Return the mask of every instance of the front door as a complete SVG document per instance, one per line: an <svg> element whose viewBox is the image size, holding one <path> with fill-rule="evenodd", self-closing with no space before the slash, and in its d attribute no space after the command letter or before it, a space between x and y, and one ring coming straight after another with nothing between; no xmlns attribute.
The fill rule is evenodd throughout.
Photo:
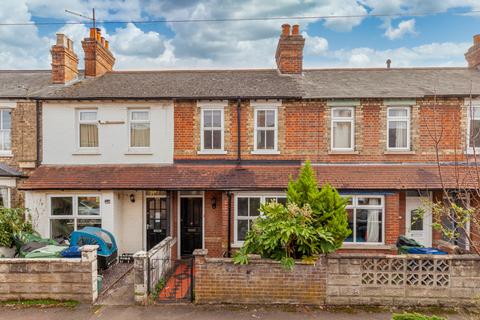
<svg viewBox="0 0 480 320"><path fill-rule="evenodd" d="M415 240L421 244L427 247L432 247L432 218L431 213L427 211L423 203L421 197L406 197L406 236ZM418 214L422 212L424 214Z"/></svg>
<svg viewBox="0 0 480 320"><path fill-rule="evenodd" d="M149 250L164 239L166 238L168 230L167 197L146 197L146 214L147 244L147 250Z"/></svg>
<svg viewBox="0 0 480 320"><path fill-rule="evenodd" d="M190 198L186 197L181 197L181 219L180 223L181 229L181 255L184 256L192 255L194 249L202 249L202 226L203 204L203 199L199 197L194 197Z"/></svg>

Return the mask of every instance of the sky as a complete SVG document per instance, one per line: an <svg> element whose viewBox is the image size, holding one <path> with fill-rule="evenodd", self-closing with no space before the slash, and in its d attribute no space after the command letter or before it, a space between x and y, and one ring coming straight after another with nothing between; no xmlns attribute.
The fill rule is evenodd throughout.
<svg viewBox="0 0 480 320"><path fill-rule="evenodd" d="M433 66L467 66L463 55L471 45L473 35L480 32L480 0L198 0L0 0L0 23L55 22L55 25L0 26L0 69L50 69L50 48L55 42L55 33L64 33L72 39L83 69L83 52L80 41L87 36L91 23L86 19L69 14L64 11L69 10L89 16L94 7L98 21L117 21L118 23L99 24L116 59L115 70L126 70L271 68L275 67L274 55L282 23L299 24L305 39L304 68L373 67L384 67L387 59L392 59L392 67ZM257 18L263 17L291 17L283 19L256 21L133 23L128 21L208 19ZM395 14L389 17L363 17L328 19L294 19L299 16L366 15Z"/></svg>

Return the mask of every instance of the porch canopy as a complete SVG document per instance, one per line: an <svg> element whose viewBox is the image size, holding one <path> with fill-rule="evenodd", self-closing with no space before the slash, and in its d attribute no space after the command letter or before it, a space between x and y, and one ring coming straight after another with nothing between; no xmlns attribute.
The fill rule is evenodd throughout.
<svg viewBox="0 0 480 320"><path fill-rule="evenodd" d="M173 164L166 165L42 165L20 186L20 190L106 190L118 189L193 190L280 190L286 188L290 177L296 178L301 167L297 165L237 165ZM480 187L477 177L478 172L474 166L462 165L441 165L441 179L437 165L395 164L321 164L312 166L320 183L329 183L338 189L356 189L371 190L378 189L409 190L428 189L475 189Z"/></svg>

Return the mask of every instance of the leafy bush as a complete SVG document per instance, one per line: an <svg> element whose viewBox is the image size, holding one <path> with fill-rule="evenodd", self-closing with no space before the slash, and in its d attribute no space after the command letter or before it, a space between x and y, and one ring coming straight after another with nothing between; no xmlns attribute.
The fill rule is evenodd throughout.
<svg viewBox="0 0 480 320"><path fill-rule="evenodd" d="M8 247L12 247L14 243L14 237L16 233L23 232L33 232L32 226L30 222L25 220L25 209L19 208L0 208L0 246Z"/></svg>
<svg viewBox="0 0 480 320"><path fill-rule="evenodd" d="M287 206L274 202L266 203L261 206L260 210L262 214L253 224L251 229L247 235L243 247L234 255L234 262L240 264L248 264L248 254L259 254L263 257L281 261L283 266L290 269L294 264L294 259L309 259L319 254L333 252L341 246L344 240L351 232L348 226L348 221L346 209L347 200L339 195L335 189L326 183L319 191L315 175L308 161L301 171L296 181L290 180L287 192Z"/></svg>
<svg viewBox="0 0 480 320"><path fill-rule="evenodd" d="M446 318L434 316L428 316L416 313L404 313L402 314L395 314L392 316L392 320L446 320Z"/></svg>

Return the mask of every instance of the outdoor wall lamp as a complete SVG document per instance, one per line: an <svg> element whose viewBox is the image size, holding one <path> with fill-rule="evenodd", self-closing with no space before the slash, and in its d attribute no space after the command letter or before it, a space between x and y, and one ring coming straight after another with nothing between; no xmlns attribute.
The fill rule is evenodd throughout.
<svg viewBox="0 0 480 320"><path fill-rule="evenodd" d="M134 194L130 194L130 200L133 204L135 201L135 195Z"/></svg>
<svg viewBox="0 0 480 320"><path fill-rule="evenodd" d="M211 200L211 203L212 209L216 209L216 204L217 206L216 199L214 196Z"/></svg>

